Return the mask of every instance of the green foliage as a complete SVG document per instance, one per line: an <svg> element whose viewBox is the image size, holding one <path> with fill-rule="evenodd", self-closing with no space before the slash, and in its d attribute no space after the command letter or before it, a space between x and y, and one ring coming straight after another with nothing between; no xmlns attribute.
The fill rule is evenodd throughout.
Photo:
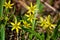
<svg viewBox="0 0 60 40"><path fill-rule="evenodd" d="M0 40L5 40L5 26L1 23L3 22L0 22L0 36ZM0 21L1 21L1 19L3 16L3 9L4 1L6 0L0 0Z"/></svg>
<svg viewBox="0 0 60 40"><path fill-rule="evenodd" d="M29 39L32 40L32 39L34 35L33 34L29 34Z"/></svg>
<svg viewBox="0 0 60 40"><path fill-rule="evenodd" d="M30 38L31 40L33 36L37 36L35 37L40 40L44 40L44 33L38 33L33 30L24 28L25 27L22 27L23 31L24 29L25 31L30 33L29 39Z"/></svg>
<svg viewBox="0 0 60 40"><path fill-rule="evenodd" d="M43 11L44 6L43 5L40 1L41 0L37 0L37 1L36 5L37 3L38 12L42 13Z"/></svg>
<svg viewBox="0 0 60 40"><path fill-rule="evenodd" d="M3 15L3 5L5 0L0 0L0 19Z"/></svg>
<svg viewBox="0 0 60 40"><path fill-rule="evenodd" d="M54 32L52 38L53 40L57 40L59 32L58 31L60 23L60 20L59 20L55 29L54 28Z"/></svg>
<svg viewBox="0 0 60 40"><path fill-rule="evenodd" d="M0 40L5 40L5 27L2 23L0 26L1 27L0 31L1 35L0 36Z"/></svg>

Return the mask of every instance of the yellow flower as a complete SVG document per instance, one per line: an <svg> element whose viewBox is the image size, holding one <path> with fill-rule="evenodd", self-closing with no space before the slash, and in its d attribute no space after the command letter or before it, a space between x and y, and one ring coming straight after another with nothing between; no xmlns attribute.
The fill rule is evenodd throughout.
<svg viewBox="0 0 60 40"><path fill-rule="evenodd" d="M27 20L31 22L33 21L34 17L34 15L30 13L29 15L25 14L25 16L29 17L28 18Z"/></svg>
<svg viewBox="0 0 60 40"><path fill-rule="evenodd" d="M51 18L49 14L47 18L46 16L46 22L47 20L46 24L48 25L49 29L55 28L56 24L52 24L51 22ZM49 28L49 26L50 26L50 27Z"/></svg>
<svg viewBox="0 0 60 40"><path fill-rule="evenodd" d="M35 10L37 10L36 5L33 6L31 1L30 7L28 6L27 5L28 12L26 13L34 13Z"/></svg>
<svg viewBox="0 0 60 40"><path fill-rule="evenodd" d="M25 21L23 21L24 26L23 24L23 26L26 28L32 27L29 25L31 24L29 24Z"/></svg>
<svg viewBox="0 0 60 40"><path fill-rule="evenodd" d="M6 7L6 9L9 8L13 8L11 7L15 4L11 4L10 5L11 1L7 2L9 3L5 2L5 5L2 5Z"/></svg>
<svg viewBox="0 0 60 40"><path fill-rule="evenodd" d="M14 31L12 30L16 29L17 34L20 28L21 29L20 25L21 27L21 23L19 21L18 24L16 20L15 23L13 23L11 22L12 27L13 26L11 30Z"/></svg>
<svg viewBox="0 0 60 40"><path fill-rule="evenodd" d="M47 16L49 17L45 17L45 19L42 17L40 17L40 26L44 27L42 28L45 29L49 28L50 29L55 28L56 24L52 24L51 21L50 15Z"/></svg>
<svg viewBox="0 0 60 40"><path fill-rule="evenodd" d="M47 28L49 26L47 25L46 24L46 20L43 19L43 17L40 17L40 27L41 25L44 29L44 27Z"/></svg>

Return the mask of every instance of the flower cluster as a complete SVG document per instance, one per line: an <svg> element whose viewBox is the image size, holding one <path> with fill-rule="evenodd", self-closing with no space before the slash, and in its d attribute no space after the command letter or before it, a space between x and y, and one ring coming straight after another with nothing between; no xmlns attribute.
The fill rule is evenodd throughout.
<svg viewBox="0 0 60 40"><path fill-rule="evenodd" d="M29 18L27 20L31 22L35 19L34 17L34 13L37 9L36 6L38 5L35 5L33 6L31 1L30 6L32 7L27 6L28 11L27 14L24 15Z"/></svg>
<svg viewBox="0 0 60 40"><path fill-rule="evenodd" d="M31 24L33 21L34 20L36 19L34 11L35 12L37 10L36 5L33 6L31 2L30 6L32 7L27 6L28 11L26 15L25 13L25 15L27 18L26 22L24 19L23 21L23 25L22 26L24 26L26 28L31 28ZM40 17L40 22L39 20L40 26L44 29L50 28L49 29L55 28L56 24L51 23L51 19L49 14L48 16L44 18L42 17ZM11 22L11 24L13 27L12 28L12 32L15 28L17 33L18 33L19 29L21 29L21 22L17 22L17 20L15 20L15 23ZM11 6L15 4L10 4L10 0L7 4L6 1L4 6L7 8L13 8ZM31 23L29 23L30 21ZM29 22L28 23L28 21L29 21Z"/></svg>
<svg viewBox="0 0 60 40"><path fill-rule="evenodd" d="M17 33L20 31L18 30L22 28L20 27L23 26L26 28L31 28L30 24L27 22L23 20L23 25L20 23L22 22L17 22L17 20L15 20L15 23L11 22L12 28L12 32L15 28Z"/></svg>
<svg viewBox="0 0 60 40"><path fill-rule="evenodd" d="M29 21L32 22L34 18L34 11L38 9L36 9L36 4L34 7L31 2L31 7L27 6L28 12L26 13L29 13L24 15L29 18L27 20L27 21L24 21L23 20L23 25L25 28L29 28L30 27L31 28L30 24L27 22L28 21ZM21 23L19 22L17 23L16 21L15 24L11 22L12 27L13 26L12 30L16 29L17 34L19 30L17 29L21 29L20 25L21 27ZM5 7L8 8L13 8L11 6L14 4L10 4L10 0L7 4L5 1ZM8 5L8 6L7 7L7 5ZM9 7L9 5L10 5L10 6Z"/></svg>
<svg viewBox="0 0 60 40"><path fill-rule="evenodd" d="M51 20L50 15L48 15L48 16L44 18L42 17L40 17L40 23L39 21L41 28L42 26L44 30L45 29L49 28L50 29L55 28L56 24L52 24L50 18Z"/></svg>

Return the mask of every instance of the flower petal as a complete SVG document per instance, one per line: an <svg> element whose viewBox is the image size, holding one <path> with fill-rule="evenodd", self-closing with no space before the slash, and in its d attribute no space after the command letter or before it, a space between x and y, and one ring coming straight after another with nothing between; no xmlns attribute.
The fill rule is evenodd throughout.
<svg viewBox="0 0 60 40"><path fill-rule="evenodd" d="M31 10L30 10L26 13L31 13Z"/></svg>
<svg viewBox="0 0 60 40"><path fill-rule="evenodd" d="M5 6L7 3L8 2L5 2Z"/></svg>
<svg viewBox="0 0 60 40"><path fill-rule="evenodd" d="M12 2L10 1L7 3L10 4Z"/></svg>
<svg viewBox="0 0 60 40"><path fill-rule="evenodd" d="M25 14L25 16L29 17L29 15Z"/></svg>
<svg viewBox="0 0 60 40"><path fill-rule="evenodd" d="M18 29L17 27L16 30L17 34L19 30Z"/></svg>
<svg viewBox="0 0 60 40"><path fill-rule="evenodd" d="M34 5L34 8L38 7L36 6L38 5Z"/></svg>
<svg viewBox="0 0 60 40"><path fill-rule="evenodd" d="M20 22L18 22L17 25L20 25Z"/></svg>
<svg viewBox="0 0 60 40"><path fill-rule="evenodd" d="M14 26L11 30L13 31L15 28Z"/></svg>
<svg viewBox="0 0 60 40"><path fill-rule="evenodd" d="M32 1L30 4L32 8Z"/></svg>
<svg viewBox="0 0 60 40"><path fill-rule="evenodd" d="M18 29L21 29L21 27L18 27Z"/></svg>
<svg viewBox="0 0 60 40"><path fill-rule="evenodd" d="M11 22L11 25L15 25L15 24Z"/></svg>

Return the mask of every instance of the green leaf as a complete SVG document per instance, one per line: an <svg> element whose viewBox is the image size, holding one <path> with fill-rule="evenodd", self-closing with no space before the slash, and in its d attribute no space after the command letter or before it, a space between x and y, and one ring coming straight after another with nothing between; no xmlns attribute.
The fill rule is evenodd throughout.
<svg viewBox="0 0 60 40"><path fill-rule="evenodd" d="M32 39L34 35L33 34L29 34L29 39L32 40Z"/></svg>
<svg viewBox="0 0 60 40"><path fill-rule="evenodd" d="M5 27L2 23L0 26L0 32L1 36L0 34L0 40L5 40Z"/></svg>
<svg viewBox="0 0 60 40"><path fill-rule="evenodd" d="M53 40L57 40L58 34L58 29L60 24L60 20L59 20L55 29L54 28L54 32L52 38Z"/></svg>
<svg viewBox="0 0 60 40"><path fill-rule="evenodd" d="M0 0L0 19L3 15L3 9L4 1L6 0Z"/></svg>

